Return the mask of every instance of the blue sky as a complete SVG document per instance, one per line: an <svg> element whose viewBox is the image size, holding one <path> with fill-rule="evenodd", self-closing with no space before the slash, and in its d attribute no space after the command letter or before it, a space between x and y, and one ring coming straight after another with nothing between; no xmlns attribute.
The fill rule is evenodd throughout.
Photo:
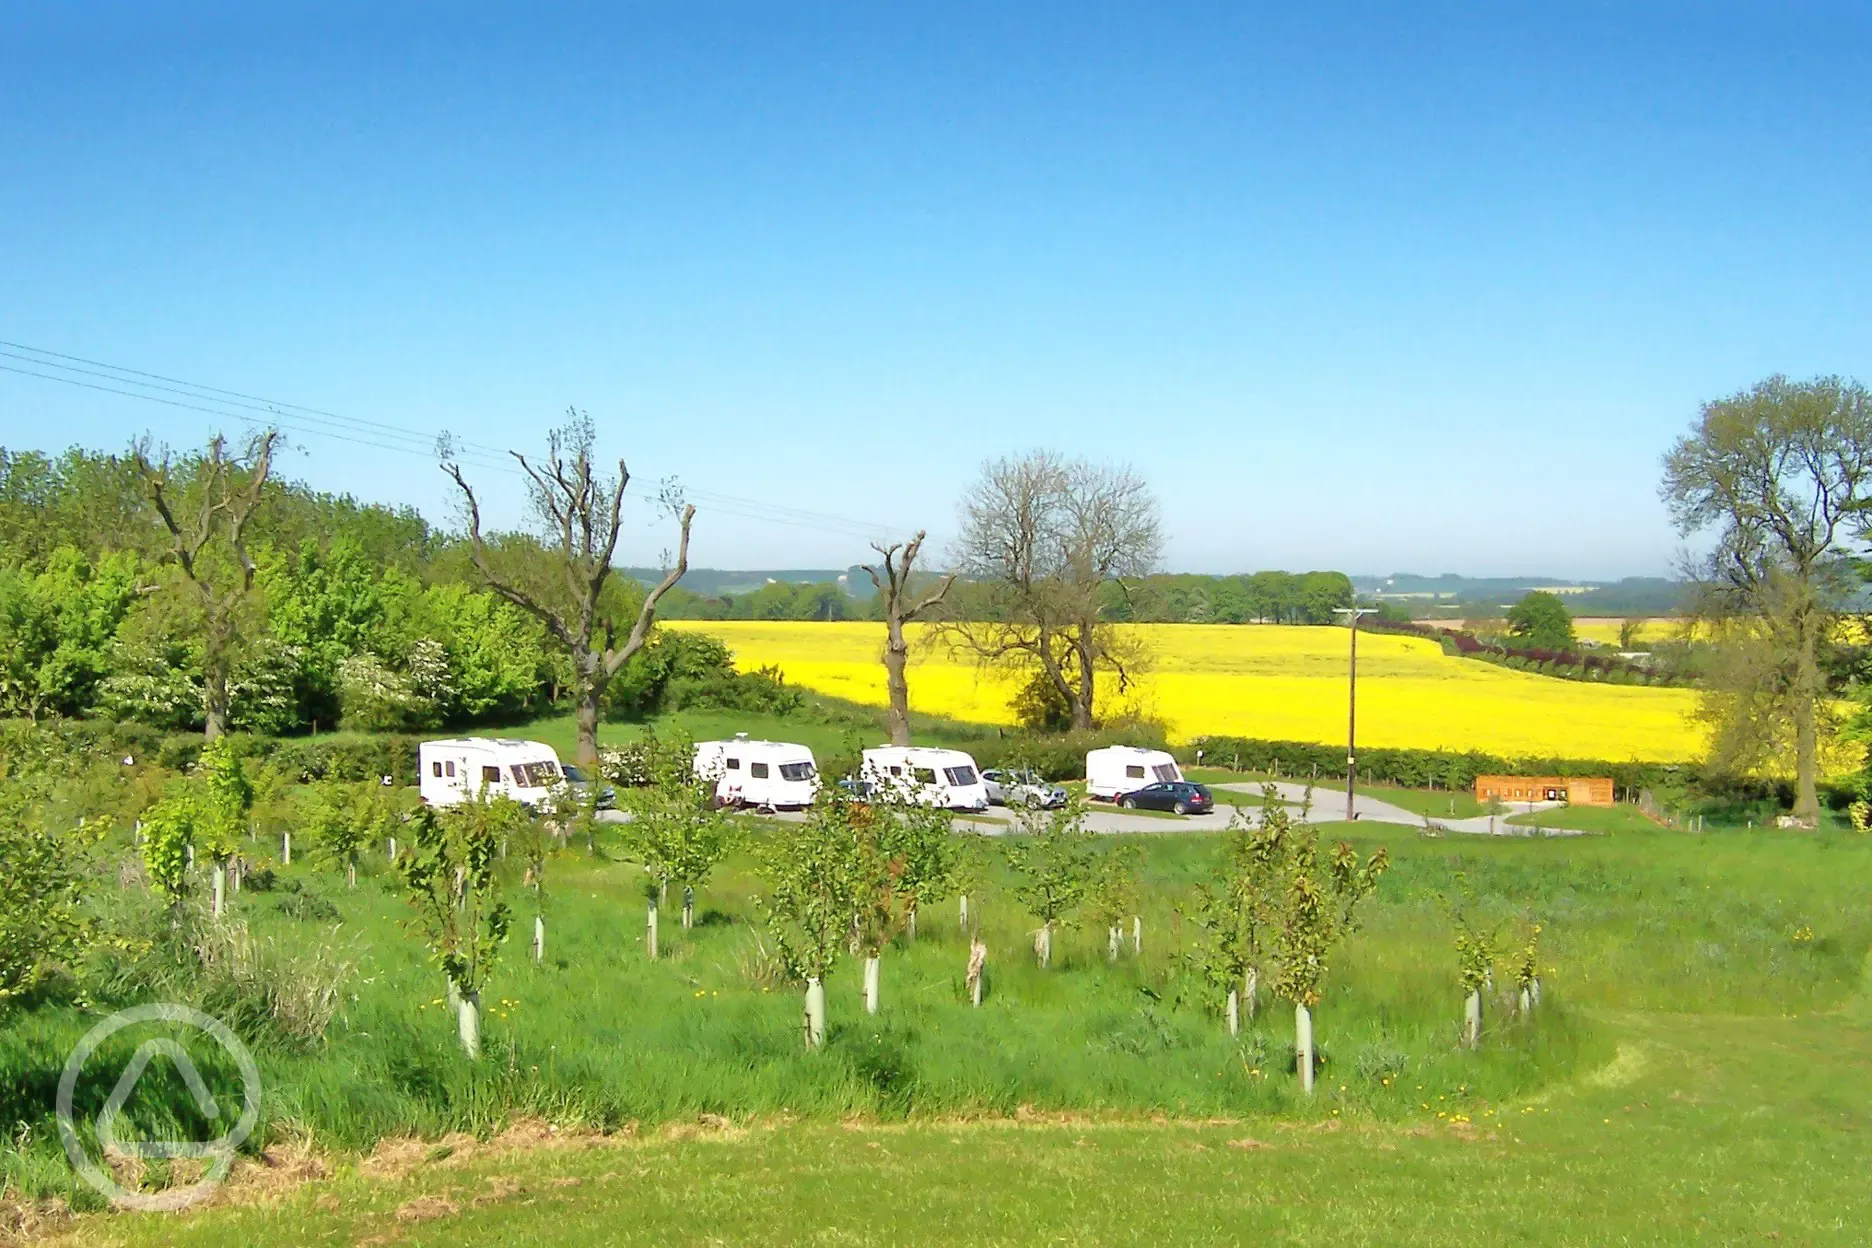
<svg viewBox="0 0 1872 1248"><path fill-rule="evenodd" d="M9 4L0 25L0 338L495 447L530 447L570 403L588 409L642 482L674 474L694 489L946 536L957 495L986 457L1043 445L1134 464L1161 494L1175 569L1230 571L1272 566L1597 577L1665 572L1678 544L1655 497L1658 457L1706 401L1774 372L1872 376L1872 170L1872 5L1687 4L1524 6L973 5ZM119 446L139 432L192 443L215 419L0 371L0 444ZM319 486L449 515L445 482L425 458L308 434L288 469ZM694 553L708 566L840 566L864 553L851 534L730 514L703 501ZM624 557L649 560L666 541L643 510ZM487 475L495 515L519 516L517 482Z"/></svg>

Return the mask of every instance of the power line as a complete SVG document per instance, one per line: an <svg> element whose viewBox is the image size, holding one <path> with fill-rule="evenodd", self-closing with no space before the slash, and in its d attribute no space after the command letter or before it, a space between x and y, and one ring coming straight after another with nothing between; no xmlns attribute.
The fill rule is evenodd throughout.
<svg viewBox="0 0 1872 1248"><path fill-rule="evenodd" d="M43 372L0 363L1 371L228 419L247 420L264 416L264 422L290 432L434 460L436 437L406 427L363 419L230 389L217 387L1 339L0 356L56 372ZM792 527L808 528L867 541L888 537L896 531L887 525L709 490L680 490L685 497L705 504L711 512ZM509 453L481 444L451 438L451 452L467 466L523 478L525 472L508 461ZM639 494L630 496L646 506L661 506L659 499Z"/></svg>

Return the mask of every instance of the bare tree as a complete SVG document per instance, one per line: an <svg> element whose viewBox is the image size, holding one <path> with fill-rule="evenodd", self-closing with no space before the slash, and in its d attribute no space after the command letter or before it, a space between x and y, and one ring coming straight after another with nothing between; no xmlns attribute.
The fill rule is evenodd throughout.
<svg viewBox="0 0 1872 1248"><path fill-rule="evenodd" d="M1796 775L1795 817L1811 822L1818 819L1817 769L1829 709L1819 657L1851 583L1848 540L1866 534L1866 489L1872 482L1872 398L1862 386L1831 377L1798 384L1776 375L1746 391L1705 405L1693 429L1665 457L1661 494L1684 537L1714 530L1715 543L1708 555L1688 561L1686 569L1697 583L1696 608L1727 644L1712 671L1704 709L1712 724L1712 763L1741 770L1780 761L1791 753Z"/></svg>
<svg viewBox="0 0 1872 1248"><path fill-rule="evenodd" d="M863 565L879 594L888 634L883 659L887 674L888 704L886 720L890 743L907 747L911 742L906 668L908 652L903 626L941 603L957 579L953 572L944 577L932 592L911 603L910 586L914 565L927 534L920 529L908 543L871 544L881 557L880 565Z"/></svg>
<svg viewBox="0 0 1872 1248"><path fill-rule="evenodd" d="M617 639L618 623L605 594L620 533L620 512L630 475L622 459L615 478L604 478L595 471L592 456L596 433L589 416L572 409L565 424L549 433L547 460L539 465L517 452L511 453L528 477L532 505L552 544L557 575L532 585L514 569L498 569L483 534L477 497L445 442L442 467L464 494L474 563L492 590L540 620L545 629L570 654L576 696L577 760L584 767L597 766L597 725L602 697L610 681L645 644L660 600L685 574L694 506L672 502L671 509L678 512L680 536L673 563L661 580L647 592L622 643Z"/></svg>
<svg viewBox="0 0 1872 1248"><path fill-rule="evenodd" d="M224 437L214 436L205 455L175 464L165 451L160 461L152 464L147 441L133 446L132 455L147 496L169 538L161 559L174 565L194 591L201 612L204 736L211 741L228 732L231 706L230 675L239 638L241 609L251 595L257 568L246 547L247 527L262 501L279 433L269 429L250 436L240 455L230 455Z"/></svg>
<svg viewBox="0 0 1872 1248"><path fill-rule="evenodd" d="M954 641L985 663L1018 666L1037 673L1068 709L1075 730L1093 727L1098 674L1114 671L1122 691L1140 654L1103 621L1106 586L1149 573L1159 562L1162 540L1158 503L1144 481L1130 468L1095 464L1044 450L985 463L982 477L964 496L955 565L973 583L968 618L951 621L946 630Z"/></svg>

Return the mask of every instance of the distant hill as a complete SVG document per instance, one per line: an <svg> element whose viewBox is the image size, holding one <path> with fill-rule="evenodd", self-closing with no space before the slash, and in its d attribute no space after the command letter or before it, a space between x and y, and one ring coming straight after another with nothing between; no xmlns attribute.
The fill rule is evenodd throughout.
<svg viewBox="0 0 1872 1248"><path fill-rule="evenodd" d="M1444 616L1506 608L1530 590L1540 589L1560 594L1575 616L1647 616L1673 614L1682 607L1684 584L1660 577L1631 577L1609 582L1582 582L1553 577L1474 578L1451 574L1435 576L1401 573L1388 576L1355 576L1351 578L1360 595L1398 604L1419 616Z"/></svg>
<svg viewBox="0 0 1872 1248"><path fill-rule="evenodd" d="M681 581L683 587L704 597L735 596L751 593L768 583L817 584L840 582L848 593L857 598L869 598L874 591L868 576L859 566L845 569L727 570L691 567ZM621 572L645 584L654 585L664 576L664 570L648 568L622 568Z"/></svg>

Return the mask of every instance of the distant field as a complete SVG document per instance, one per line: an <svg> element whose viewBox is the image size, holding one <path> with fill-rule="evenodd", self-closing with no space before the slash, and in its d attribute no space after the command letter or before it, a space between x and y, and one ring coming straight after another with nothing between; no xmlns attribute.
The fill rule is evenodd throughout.
<svg viewBox="0 0 1872 1248"><path fill-rule="evenodd" d="M1364 746L1477 749L1509 755L1546 755L1672 761L1695 757L1702 739L1688 718L1696 696L1688 690L1596 685L1541 677L1447 656L1426 639L1371 633L1360 638L1359 739ZM1345 735L1347 635L1343 629L1318 627L1167 625L1135 626L1155 654L1152 669L1141 674L1132 700L1139 710L1163 720L1177 739L1215 734L1334 743ZM869 705L883 705L882 626L874 623L816 623L682 621L667 626L711 632L731 645L742 668L773 664L803 688ZM935 644L927 631L914 631L911 695L915 709L960 720L1007 725L1013 682Z"/></svg>
<svg viewBox="0 0 1872 1248"><path fill-rule="evenodd" d="M1582 640L1608 645L1618 645L1623 619L1616 617L1578 617L1573 622L1575 634ZM1682 628L1685 622L1676 618L1659 617L1643 619L1639 622L1638 639L1644 642L1655 642L1673 638Z"/></svg>

